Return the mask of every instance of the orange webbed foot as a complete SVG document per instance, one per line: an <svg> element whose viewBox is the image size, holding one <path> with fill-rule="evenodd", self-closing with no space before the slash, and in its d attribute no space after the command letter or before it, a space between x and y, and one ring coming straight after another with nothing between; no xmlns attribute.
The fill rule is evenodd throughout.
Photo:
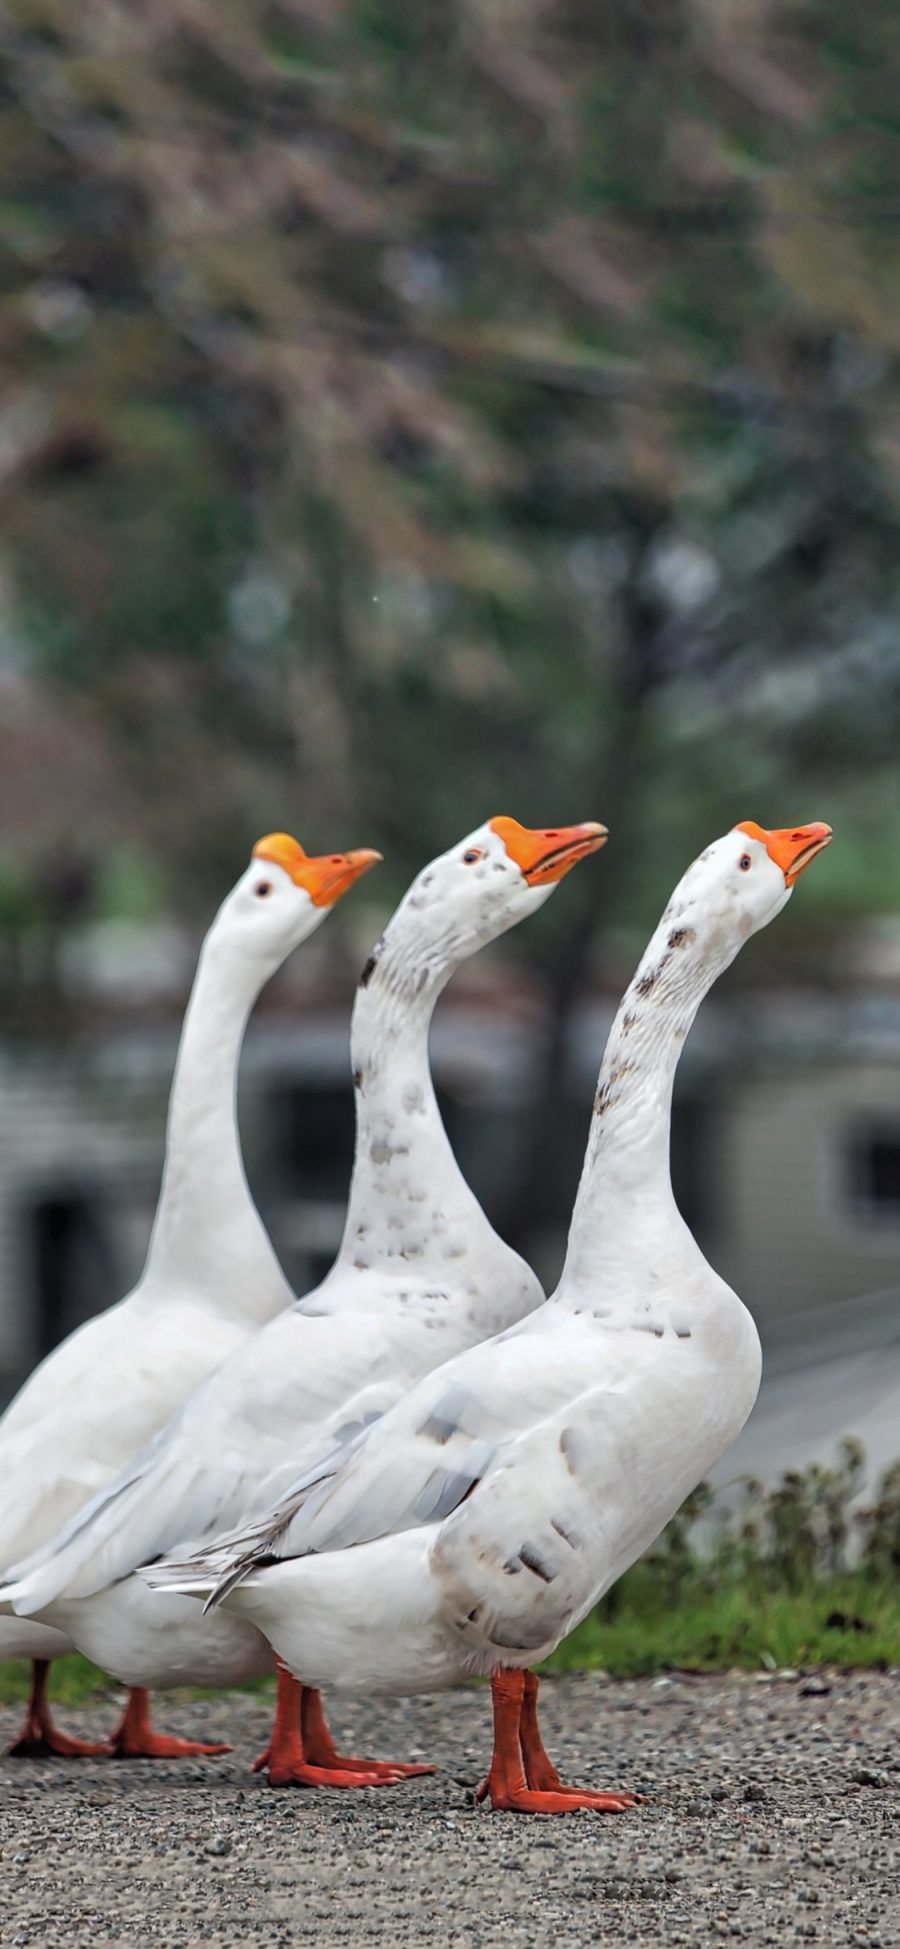
<svg viewBox="0 0 900 1949"><path fill-rule="evenodd" d="M42 1758L54 1756L70 1758L101 1756L108 1751L106 1743L83 1740L65 1733L50 1722L40 1725L27 1721L21 1733L7 1749L7 1757L22 1758Z"/></svg>
<svg viewBox="0 0 900 1949"><path fill-rule="evenodd" d="M152 1725L149 1713L149 1696L144 1688L132 1688L121 1721L111 1734L106 1750L110 1757L122 1759L176 1759L206 1756L219 1756L232 1750L228 1744L189 1740L157 1732Z"/></svg>

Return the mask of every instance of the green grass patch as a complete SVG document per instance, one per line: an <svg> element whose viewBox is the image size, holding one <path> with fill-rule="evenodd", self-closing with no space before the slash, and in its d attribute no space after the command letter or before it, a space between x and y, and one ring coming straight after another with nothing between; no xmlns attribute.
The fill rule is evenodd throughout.
<svg viewBox="0 0 900 1949"><path fill-rule="evenodd" d="M51 1705L74 1706L89 1703L104 1695L109 1698L120 1695L122 1687L88 1660L77 1654L72 1654L53 1661L50 1683ZM30 1680L30 1665L24 1658L0 1663L0 1705L16 1704L27 1700ZM258 1678L231 1689L274 1696L274 1678ZM209 1688L190 1688L194 1697L215 1696Z"/></svg>
<svg viewBox="0 0 900 1949"><path fill-rule="evenodd" d="M701 1672L737 1668L752 1670L832 1666L846 1669L900 1665L900 1587L896 1578L879 1579L866 1571L818 1581L799 1591L768 1587L762 1577L752 1574L721 1579L700 1564L682 1572L679 1595L674 1602L655 1562L636 1564L599 1608L557 1649L544 1669L560 1671L603 1669L615 1676L636 1677L677 1669ZM51 1684L54 1706L78 1706L117 1689L107 1676L81 1657L72 1655L54 1662ZM25 1660L0 1663L0 1704L18 1703L27 1697L29 1669ZM239 1689L270 1694L273 1681L262 1679Z"/></svg>
<svg viewBox="0 0 900 1949"><path fill-rule="evenodd" d="M771 1587L757 1574L720 1579L700 1565L684 1571L677 1600L671 1602L654 1563L641 1563L628 1572L612 1594L554 1653L546 1668L563 1671L602 1668L621 1676L640 1676L675 1668L691 1670L811 1668L825 1664L848 1668L900 1665L900 1588L896 1578L880 1579L864 1572L815 1581L799 1591Z"/></svg>
<svg viewBox="0 0 900 1949"><path fill-rule="evenodd" d="M110 1693L114 1689L113 1682L86 1659L74 1654L55 1660L52 1666L50 1685L52 1704L78 1705L92 1700L100 1692ZM0 1663L0 1704L8 1705L24 1701L28 1696L30 1673L29 1662L21 1658Z"/></svg>

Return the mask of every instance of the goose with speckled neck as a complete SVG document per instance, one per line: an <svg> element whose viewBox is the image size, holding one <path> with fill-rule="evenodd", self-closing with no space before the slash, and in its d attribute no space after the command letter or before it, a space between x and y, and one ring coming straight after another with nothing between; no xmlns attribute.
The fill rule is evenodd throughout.
<svg viewBox="0 0 900 1949"><path fill-rule="evenodd" d="M439 998L461 963L543 904L567 871L602 842L605 830L593 824L534 833L499 817L420 873L366 962L356 994L351 1027L351 1052L357 1124L353 1177L340 1253L326 1287L342 1287L341 1267L408 1270L426 1263L437 1283L445 1270L449 1281L448 1297L456 1304L467 1279L473 1282L477 1313L474 1325L479 1338L522 1316L543 1297L531 1270L498 1238L459 1167L437 1106L428 1054L432 1017ZM339 1297L354 1294L354 1286L344 1284Z"/></svg>
<svg viewBox="0 0 900 1949"><path fill-rule="evenodd" d="M524 1262L494 1233L456 1163L435 1102L428 1055L428 1030L435 1002L455 969L478 949L539 908L574 865L601 846L607 834L597 823L539 831L498 816L422 869L364 967L354 1010L351 1042L357 1101L357 1141L346 1228L336 1264L319 1287L262 1330L199 1389L149 1452L29 1565L19 1565L5 1601L60 1621L85 1653L129 1685L232 1684L270 1667L271 1649L251 1627L223 1613L204 1619L199 1606L182 1598L162 1605L134 1572L152 1557L190 1549L267 1506L298 1468L329 1460L436 1363L528 1314L543 1298L539 1283ZM303 1694L288 1676L281 1678L274 1735L262 1759L273 1785L389 1785L411 1769L388 1762L357 1762L335 1752L316 1694Z"/></svg>

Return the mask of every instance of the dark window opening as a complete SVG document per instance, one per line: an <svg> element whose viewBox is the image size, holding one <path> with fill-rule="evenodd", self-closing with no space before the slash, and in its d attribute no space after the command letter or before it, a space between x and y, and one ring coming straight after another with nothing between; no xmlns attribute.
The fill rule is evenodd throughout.
<svg viewBox="0 0 900 1949"><path fill-rule="evenodd" d="M352 1167L355 1125L353 1093L348 1080L338 1088L322 1084L289 1083L277 1086L269 1093L267 1151L279 1173L282 1193L307 1200L346 1198Z"/></svg>
<svg viewBox="0 0 900 1949"><path fill-rule="evenodd" d="M116 1258L100 1200L80 1190L61 1190L36 1200L27 1214L37 1330L37 1355L42 1358L83 1322L121 1297Z"/></svg>
<svg viewBox="0 0 900 1949"><path fill-rule="evenodd" d="M691 1096L676 1095L672 1113L670 1151L670 1173L674 1197L686 1224L700 1239L710 1234L715 1206L714 1190L711 1184L714 1148L711 1130L711 1113L708 1105Z"/></svg>
<svg viewBox="0 0 900 1949"><path fill-rule="evenodd" d="M852 1140L849 1149L851 1187L855 1200L867 1207L900 1217L900 1127L860 1133Z"/></svg>

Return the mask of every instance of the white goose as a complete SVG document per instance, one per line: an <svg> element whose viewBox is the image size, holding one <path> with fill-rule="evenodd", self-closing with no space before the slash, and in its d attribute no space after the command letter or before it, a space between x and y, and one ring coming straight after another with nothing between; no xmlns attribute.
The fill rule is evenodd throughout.
<svg viewBox="0 0 900 1949"><path fill-rule="evenodd" d="M738 1432L753 1406L761 1370L756 1327L741 1303L705 1261L673 1202L668 1165L671 1094L680 1050L701 999L750 935L780 912L800 871L830 840L827 825L772 832L747 823L710 845L679 883L626 994L607 1043L562 1280L554 1297L525 1321L432 1372L343 1458L316 1472L249 1534L250 1554L235 1558L214 1601L259 1627L304 1686L345 1686L396 1695L433 1691L479 1674L492 1674L495 1749L483 1789L494 1807L554 1813L585 1805L618 1812L635 1797L563 1787L540 1741L532 1665L549 1654L648 1545ZM170 1571L183 1590L209 1591L211 1576L201 1562L192 1581L183 1564ZM148 1583L167 1583L166 1565L145 1572Z"/></svg>
<svg viewBox="0 0 900 1949"><path fill-rule="evenodd" d="M435 1100L428 1058L429 1025L437 998L460 962L540 906L574 863L603 844L606 829L593 823L539 832L498 816L430 864L415 880L363 970L353 1014L351 1048L358 1109L355 1163L343 1241L336 1264L320 1287L262 1330L199 1389L153 1445L34 1559L12 1570L5 1602L62 1626L82 1651L130 1686L234 1683L271 1666L271 1648L255 1630L223 1612L207 1619L189 1598L161 1605L134 1573L142 1564L266 1508L302 1465L318 1461L397 1401L414 1380L447 1357L522 1318L544 1299L536 1277L496 1235L456 1165ZM270 1783L347 1786L392 1781L423 1768L348 1759L335 1753L317 1696L305 1694L301 1734L299 1687L283 1673L272 1740L257 1764L268 1764Z"/></svg>
<svg viewBox="0 0 900 1949"><path fill-rule="evenodd" d="M235 1105L238 1063L246 1022L259 992L290 952L316 929L337 899L381 856L369 850L309 859L294 838L276 833L258 842L250 866L221 906L204 940L181 1036L170 1100L161 1192L144 1270L136 1288L117 1305L83 1325L50 1354L28 1380L0 1421L0 1470L9 1485L0 1517L0 1564L8 1565L47 1538L122 1467L123 1461L167 1419L181 1400L247 1336L290 1303L291 1293L248 1190L241 1155ZM34 1662L26 1724L10 1751L18 1757L51 1751L68 1756L108 1750L67 1736L53 1724L47 1700L48 1660L73 1647L66 1631L30 1620L1 1617L0 1657L26 1656ZM111 1746L118 1753L170 1756L196 1750L190 1743L165 1740L151 1730L145 1694L132 1695Z"/></svg>

